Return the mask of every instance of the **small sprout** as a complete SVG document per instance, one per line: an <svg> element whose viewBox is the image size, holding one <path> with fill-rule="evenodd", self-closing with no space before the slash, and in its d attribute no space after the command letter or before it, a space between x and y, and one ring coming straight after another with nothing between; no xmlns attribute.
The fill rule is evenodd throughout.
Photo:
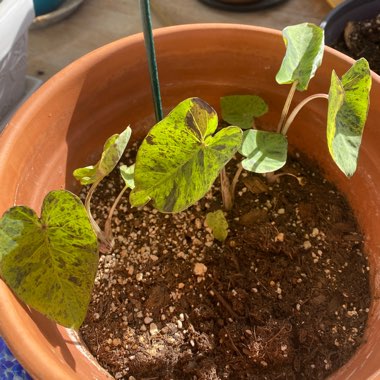
<svg viewBox="0 0 380 380"><path fill-rule="evenodd" d="M86 185L93 184L101 180L113 170L119 161L128 143L132 132L130 127L128 127L120 134L115 134L108 139L105 144L103 150L100 160L94 165L74 170L73 175L82 185Z"/></svg>
<svg viewBox="0 0 380 380"><path fill-rule="evenodd" d="M100 160L94 165L74 170L73 175L82 185L92 185L86 196L85 205L92 226L100 242L100 252L106 252L111 250L113 246L112 233L110 237L110 221L108 222L107 231L103 232L94 219L91 213L91 198L101 180L113 170L119 161L126 148L132 133L131 129L129 126L120 134L115 134L108 139L105 144L103 150ZM113 209L111 209L109 219L112 217Z"/></svg>
<svg viewBox="0 0 380 380"><path fill-rule="evenodd" d="M222 210L216 210L218 211L208 213L206 216L206 220L207 226L211 228L214 238L222 242L224 242L228 235L228 223L226 219Z"/></svg>

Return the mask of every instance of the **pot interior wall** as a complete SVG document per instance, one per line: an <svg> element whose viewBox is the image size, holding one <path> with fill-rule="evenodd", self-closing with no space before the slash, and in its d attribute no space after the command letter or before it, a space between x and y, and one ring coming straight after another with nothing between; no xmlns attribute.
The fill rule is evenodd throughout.
<svg viewBox="0 0 380 380"><path fill-rule="evenodd" d="M71 173L77 167L95 162L106 138L130 124L135 138L141 138L154 121L143 41L140 34L114 43L84 57L55 76L33 95L12 120L0 138L0 176L2 180L1 213L14 204L26 204L38 209L44 196L49 190L61 188L78 189ZM268 101L270 112L262 118L268 128L275 128L289 86L277 86L274 78L282 60L284 49L281 35L265 29L243 26L202 25L163 29L157 32L156 39L163 102L166 111L185 98L195 96L203 98L218 110L220 95L257 93ZM375 374L380 362L380 308L377 296L380 290L379 259L380 236L379 225L380 195L380 172L377 164L380 160L380 131L376 124L380 118L379 107L374 107L380 98L380 79L374 75L371 110L363 142L358 173L348 181L332 164L325 146L325 119L327 104L325 100L317 100L302 111L289 135L291 145L307 153L323 167L327 174L347 196L366 235L366 250L370 257L373 300L366 342L351 361L332 377L338 379L365 379ZM65 330L48 321L34 311L22 316L24 308L1 282L0 290L11 302L11 309L7 308L7 316L0 323L1 331L18 357L35 378L51 379L42 374L41 367L51 366L53 361L66 372L61 378L55 373L54 378L77 379L106 378L105 374L82 355L76 355L78 351ZM296 101L312 93L328 91L332 67L340 74L347 70L352 60L327 48L323 65L307 92L296 95ZM12 321L30 331L32 342L45 344L49 362L45 366L37 354L23 352L21 345L13 340L9 331ZM35 324L44 321L39 329ZM36 363L29 362L31 356Z"/></svg>

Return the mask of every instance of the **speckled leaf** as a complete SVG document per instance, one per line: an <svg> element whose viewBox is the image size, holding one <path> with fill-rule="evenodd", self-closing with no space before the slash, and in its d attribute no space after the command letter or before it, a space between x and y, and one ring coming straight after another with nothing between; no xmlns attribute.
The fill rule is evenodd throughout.
<svg viewBox="0 0 380 380"><path fill-rule="evenodd" d="M283 37L286 47L286 53L279 71L276 76L276 81L280 84L289 84L297 81L297 90L302 91L307 89L310 79L314 76L317 69L321 64L324 50L324 33L323 29L313 24L307 23L286 27L283 31Z"/></svg>
<svg viewBox="0 0 380 380"><path fill-rule="evenodd" d="M218 124L218 119L215 110L200 98L190 98L177 105L167 117L153 127L142 143L137 154L135 170L135 189L131 192L130 199L132 206L141 206L152 199L156 208L163 212L179 212L193 204L205 195L218 175L220 171L236 152L241 143L242 137L242 130L237 127L227 127L214 134Z"/></svg>
<svg viewBox="0 0 380 380"><path fill-rule="evenodd" d="M130 189L134 189L135 185L134 180L134 176L135 164L131 165L132 166L122 165L120 168L120 172L123 179L125 183Z"/></svg>
<svg viewBox="0 0 380 380"><path fill-rule="evenodd" d="M226 219L222 210L218 210L214 212L207 213L206 218L206 222L209 228L211 228L214 238L222 242L224 242L228 235L228 223Z"/></svg>
<svg viewBox="0 0 380 380"><path fill-rule="evenodd" d="M247 129L252 128L253 122L254 124L254 119L263 115L268 111L268 107L265 101L261 97L254 95L234 95L232 96L226 96L221 98L221 110L223 119L230 124L238 126L243 129Z"/></svg>
<svg viewBox="0 0 380 380"><path fill-rule="evenodd" d="M24 206L17 206L8 210L0 220L0 274L5 281L22 300L35 309L64 326L78 329L85 317L97 268L98 258L98 246L97 239L93 231L85 209L78 197L67 191L51 191L44 199L40 219L32 209Z"/></svg>
<svg viewBox="0 0 380 380"><path fill-rule="evenodd" d="M327 130L327 140L330 153L335 162L345 175L349 177L353 175L356 170L359 152L364 128L369 108L369 94L371 86L371 77L368 62L363 58L359 60L343 75L341 81L333 71L330 85Z"/></svg>
<svg viewBox="0 0 380 380"><path fill-rule="evenodd" d="M130 127L128 127L120 134L114 134L105 143L101 157L101 159L94 165L76 169L73 173L74 177L83 185L88 185L100 180L109 174L115 167L125 150L130 138L132 132Z"/></svg>
<svg viewBox="0 0 380 380"><path fill-rule="evenodd" d="M283 134L271 132L255 130L249 130L244 132L242 145L238 151L246 158L242 161L243 168L249 171L259 173L265 173L272 172L279 169L284 166L286 162L288 145L286 137Z"/></svg>

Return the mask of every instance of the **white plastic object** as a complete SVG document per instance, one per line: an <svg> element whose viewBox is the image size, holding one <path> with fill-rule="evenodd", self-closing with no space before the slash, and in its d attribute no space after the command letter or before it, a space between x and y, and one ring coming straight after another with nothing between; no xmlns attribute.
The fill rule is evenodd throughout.
<svg viewBox="0 0 380 380"><path fill-rule="evenodd" d="M34 9L32 0L0 0L0 123L6 114L10 112L19 99L23 96L26 90L27 47L28 35L28 29L34 18Z"/></svg>

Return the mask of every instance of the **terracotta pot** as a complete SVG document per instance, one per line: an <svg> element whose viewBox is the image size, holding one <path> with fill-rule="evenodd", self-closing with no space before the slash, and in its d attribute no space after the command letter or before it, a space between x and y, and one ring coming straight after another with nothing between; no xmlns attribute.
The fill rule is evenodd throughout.
<svg viewBox="0 0 380 380"><path fill-rule="evenodd" d="M136 138L141 137L153 120L153 111L142 35L135 35L108 45L91 53L67 67L42 86L17 113L0 137L1 213L14 204L26 204L38 210L45 194L50 190L64 187L75 190L76 186L71 174L73 169L93 162L99 153L105 138L131 123ZM218 109L219 99L222 95L241 93L254 93L266 98L271 111L263 118L267 126L275 125L289 87L276 85L274 78L284 54L284 47L280 32L262 28L234 25L203 25L164 28L155 32L163 100L166 111L185 98L195 95L203 98ZM307 153L319 162L328 175L346 195L355 211L366 237L365 248L369 256L372 292L373 296L365 342L351 360L332 377L336 379L372 379L380 374L380 200L380 130L377 125L380 118L380 77L374 74L371 107L363 142L358 173L349 181L336 168L329 157L325 145L325 119L327 104L323 99L312 102L302 111L289 135L290 144ZM88 379L106 379L107 375L81 351L80 345L72 339L67 330L55 324L23 305L4 284L0 281L0 333L6 340L12 351L35 379L53 380ZM353 64L351 59L327 47L323 67L319 69L307 93L327 92L332 68L341 74ZM306 92L296 95L296 100L306 97Z"/></svg>

